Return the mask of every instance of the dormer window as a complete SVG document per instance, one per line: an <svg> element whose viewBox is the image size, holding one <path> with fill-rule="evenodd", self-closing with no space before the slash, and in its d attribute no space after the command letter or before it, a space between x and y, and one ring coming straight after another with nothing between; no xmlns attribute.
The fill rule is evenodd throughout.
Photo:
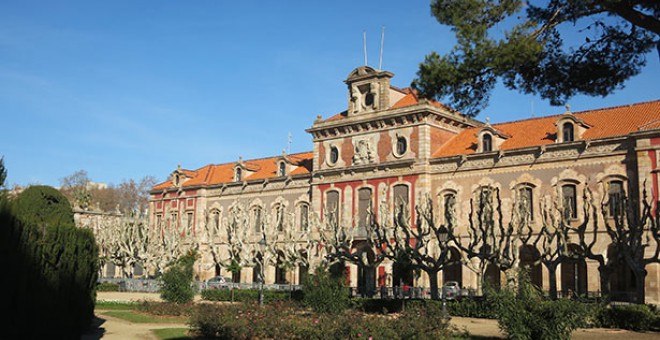
<svg viewBox="0 0 660 340"><path fill-rule="evenodd" d="M571 142L575 140L574 130L574 126L571 122L567 122L563 124L562 131L562 141L565 142Z"/></svg>
<svg viewBox="0 0 660 340"><path fill-rule="evenodd" d="M234 178L236 182L238 182L242 180L242 169L239 167L238 166L235 170L235 178Z"/></svg>
<svg viewBox="0 0 660 340"><path fill-rule="evenodd" d="M557 134L556 143L562 143L573 142L578 140L582 140L584 134L591 126L579 118L568 110L569 107L567 105L567 110L564 114L560 115L555 123Z"/></svg>
<svg viewBox="0 0 660 340"><path fill-rule="evenodd" d="M285 162L280 162L278 168L278 176L286 176L286 166Z"/></svg>
<svg viewBox="0 0 660 340"><path fill-rule="evenodd" d="M493 150L492 141L492 137L490 134L486 133L487 134L483 134L482 139L482 152L490 152Z"/></svg>

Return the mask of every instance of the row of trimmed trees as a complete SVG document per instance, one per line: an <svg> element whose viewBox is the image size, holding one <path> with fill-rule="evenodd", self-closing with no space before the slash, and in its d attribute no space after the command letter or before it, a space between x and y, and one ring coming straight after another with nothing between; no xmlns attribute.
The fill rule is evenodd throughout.
<svg viewBox="0 0 660 340"><path fill-rule="evenodd" d="M8 338L77 338L91 323L94 310L98 252L93 234L88 230L81 230L74 226L73 214L68 200L55 188L44 186L31 186L14 198L10 199L0 193L0 267L3 271L1 288L4 298L0 307L3 334ZM0 159L0 174L6 173Z"/></svg>
<svg viewBox="0 0 660 340"><path fill-rule="evenodd" d="M198 249L208 257L198 269L224 268L237 275L244 266L254 268L258 281L264 282L263 269L269 266L285 272L298 268L316 267L322 261L329 263L349 263L373 271L386 260L407 266L410 270L427 273L433 299L439 298L438 275L451 266L459 265L473 272L477 278L479 295L487 279L487 271L494 269L505 274L507 283L514 284L521 266L544 266L548 271L549 295L558 297L557 270L562 263L590 260L598 262L601 294L610 295L610 275L622 264L631 270L636 280L634 301L643 302L646 266L657 262L660 249L659 213L654 209L654 204L644 191L640 202L621 197L615 202L605 201L597 204L588 188L583 192L582 217L579 222L570 219L570 206L556 197L546 197L533 209L540 209L541 220L532 224L530 206L517 197L509 209L504 209L498 187L487 186L480 189L471 200L467 226L457 226L458 217L450 203L441 219L434 211L434 202L426 195L414 206L414 219L406 202L394 202L394 210L391 214L386 203L379 207L379 219L370 211L365 225L356 226L339 223L329 211L323 219L310 214L306 228L295 227L293 214L261 212L257 219L247 202L235 202L223 217L211 212L204 212L204 221L193 230L180 226L173 221L163 221L154 228L148 228L146 221L127 218L113 227L103 228L97 238L107 260L123 268L132 268L132 264L139 263L160 272L174 259L192 249ZM505 223L503 209L512 212ZM602 249L602 244L610 244L608 252Z"/></svg>
<svg viewBox="0 0 660 340"><path fill-rule="evenodd" d="M369 265L376 266L385 258L395 261L402 258L407 259L413 269L420 270L428 275L432 298L438 299L438 274L450 266L462 265L476 274L479 294L487 279L486 272L492 267L506 274L508 284L515 285L518 271L523 265L534 266L544 265L549 274L549 295L554 298L558 297L557 280L557 268L562 263L592 260L598 262L601 294L610 296L610 278L617 268L629 268L635 276L635 302L644 303L646 268L651 263L660 263L660 214L644 189L641 201L631 200L625 197L596 203L591 192L586 188L583 194L583 217L579 223L570 220L570 205L557 198L547 197L539 204L542 216L539 229L532 226L530 205L514 200L508 222L503 222L503 207L498 188L490 186L481 188L471 200L467 227L460 228L457 224L457 215L450 205L445 209L444 223L440 223L433 210L434 204L427 195L415 207L415 222L411 223L408 207L402 202L395 204L396 208L391 221L376 223L374 218L367 227L366 238L363 243L376 254ZM341 231L335 231L335 235L346 235L341 241L329 239L330 243L338 245L333 257L359 265L366 265L356 260L347 245L351 243L356 228L336 226ZM602 249L602 244L610 244L606 250ZM531 250L537 254L525 254Z"/></svg>

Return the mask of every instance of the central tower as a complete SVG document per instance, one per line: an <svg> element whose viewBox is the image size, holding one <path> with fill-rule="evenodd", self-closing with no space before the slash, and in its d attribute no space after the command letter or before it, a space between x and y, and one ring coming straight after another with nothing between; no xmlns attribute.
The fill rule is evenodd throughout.
<svg viewBox="0 0 660 340"><path fill-rule="evenodd" d="M349 95L347 116L352 116L387 109L390 105L390 100L389 96L390 90L390 79L394 75L390 72L376 70L368 66L362 66L353 70L345 81L348 87L348 95Z"/></svg>

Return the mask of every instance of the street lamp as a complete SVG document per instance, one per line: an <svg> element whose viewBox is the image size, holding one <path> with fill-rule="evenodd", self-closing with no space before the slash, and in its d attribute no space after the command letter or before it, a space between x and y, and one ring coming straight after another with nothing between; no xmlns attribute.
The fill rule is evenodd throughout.
<svg viewBox="0 0 660 340"><path fill-rule="evenodd" d="M438 232L438 236L440 243L441 248L440 251L449 251L446 248L446 243L448 239L448 229L443 225L441 225ZM443 318L447 318L447 314L446 297L444 286L444 278L443 280L443 286L441 287L442 309ZM445 269L444 267L446 263L443 266L443 274Z"/></svg>
<svg viewBox="0 0 660 340"><path fill-rule="evenodd" d="M263 287L265 278L264 277L264 254L266 250L266 242L265 237L262 237L262 238L258 243L261 258L260 263L260 277L259 298L259 305L262 306L264 301Z"/></svg>

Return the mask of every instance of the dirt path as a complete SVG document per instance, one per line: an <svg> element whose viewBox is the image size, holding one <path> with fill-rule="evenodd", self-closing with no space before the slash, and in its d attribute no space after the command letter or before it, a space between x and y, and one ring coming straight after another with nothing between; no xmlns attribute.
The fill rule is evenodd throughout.
<svg viewBox="0 0 660 340"><path fill-rule="evenodd" d="M81 340L95 340L99 339L110 340L159 340L151 331L155 329L170 328L188 328L188 325L182 323L178 324L166 323L168 324L158 323L133 323L120 319L109 316L103 314L103 311L96 311L95 328L81 337Z"/></svg>

